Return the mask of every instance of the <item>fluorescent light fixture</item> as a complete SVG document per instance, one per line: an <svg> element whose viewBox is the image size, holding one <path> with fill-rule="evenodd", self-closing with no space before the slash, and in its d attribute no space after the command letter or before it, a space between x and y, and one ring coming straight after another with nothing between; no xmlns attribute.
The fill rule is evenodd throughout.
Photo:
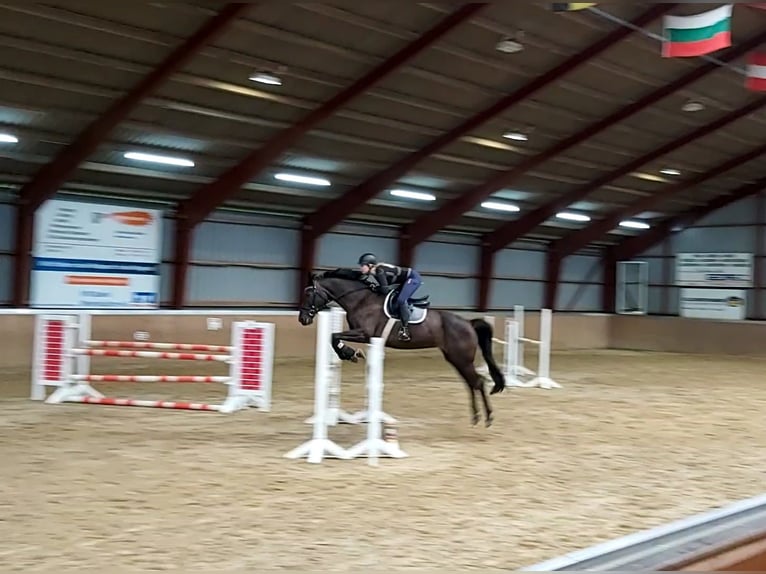
<svg viewBox="0 0 766 574"><path fill-rule="evenodd" d="M398 197L418 200L427 201L433 201L437 198L432 194L428 193L405 190L397 189L393 189L395 190L390 190L389 194Z"/></svg>
<svg viewBox="0 0 766 574"><path fill-rule="evenodd" d="M644 222L639 221L635 221L625 220L627 221L622 221L618 224L622 227L634 229L648 229L652 226Z"/></svg>
<svg viewBox="0 0 766 574"><path fill-rule="evenodd" d="M126 152L124 155L125 158L140 161L187 167L194 167L194 162L190 160L181 158L137 152Z"/></svg>
<svg viewBox="0 0 766 574"><path fill-rule="evenodd" d="M274 177L278 180L320 186L330 186L331 182L327 179L315 177L304 176L286 173L277 173Z"/></svg>
<svg viewBox="0 0 766 574"><path fill-rule="evenodd" d="M18 143L18 138L10 134L4 133L0 133L0 142L5 143Z"/></svg>
<svg viewBox="0 0 766 574"><path fill-rule="evenodd" d="M556 218L573 221L584 222L590 221L590 217L586 215L570 212L560 212L556 214Z"/></svg>
<svg viewBox="0 0 766 574"><path fill-rule="evenodd" d="M676 176L680 176L681 174L680 170L672 168L664 168L660 170L660 173L667 175Z"/></svg>
<svg viewBox="0 0 766 574"><path fill-rule="evenodd" d="M486 201L482 203L481 202L481 206L487 209L502 211L513 212L519 212L520 208L515 205L508 203L493 201Z"/></svg>
<svg viewBox="0 0 766 574"><path fill-rule="evenodd" d="M698 101L694 100L689 100L682 105L682 111L687 112L696 112L704 110L705 108L704 104Z"/></svg>
<svg viewBox="0 0 766 574"><path fill-rule="evenodd" d="M510 139L516 141L528 141L528 136L521 132L514 131L510 131L503 134L503 138Z"/></svg>
<svg viewBox="0 0 766 574"><path fill-rule="evenodd" d="M273 74L265 72L257 72L250 76L249 80L265 84L274 85L282 85L281 79L277 76Z"/></svg>

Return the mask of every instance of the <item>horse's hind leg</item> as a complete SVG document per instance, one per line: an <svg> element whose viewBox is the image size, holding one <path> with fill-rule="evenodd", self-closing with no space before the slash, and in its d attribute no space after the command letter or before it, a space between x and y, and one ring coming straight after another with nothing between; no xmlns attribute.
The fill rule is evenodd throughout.
<svg viewBox="0 0 766 574"><path fill-rule="evenodd" d="M483 379L476 371L472 361L462 360L457 360L444 351L443 352L446 361L450 363L458 372L465 382L469 391L472 420L473 425L478 424L480 418L476 398L476 390L480 391L484 405L487 426L490 426L492 421L492 412L484 388L484 383Z"/></svg>

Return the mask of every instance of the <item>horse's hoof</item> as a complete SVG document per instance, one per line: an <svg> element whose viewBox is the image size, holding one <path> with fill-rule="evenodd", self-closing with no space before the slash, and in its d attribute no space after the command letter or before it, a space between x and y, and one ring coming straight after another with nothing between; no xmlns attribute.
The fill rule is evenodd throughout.
<svg viewBox="0 0 766 574"><path fill-rule="evenodd" d="M362 359L365 360L366 358L366 356L363 350L361 349L357 349L355 353L355 357L358 359Z"/></svg>
<svg viewBox="0 0 766 574"><path fill-rule="evenodd" d="M492 426L494 420L491 416L486 419L485 426L488 428Z"/></svg>
<svg viewBox="0 0 766 574"><path fill-rule="evenodd" d="M472 426L476 426L479 422L480 420L480 416L477 414L472 416Z"/></svg>

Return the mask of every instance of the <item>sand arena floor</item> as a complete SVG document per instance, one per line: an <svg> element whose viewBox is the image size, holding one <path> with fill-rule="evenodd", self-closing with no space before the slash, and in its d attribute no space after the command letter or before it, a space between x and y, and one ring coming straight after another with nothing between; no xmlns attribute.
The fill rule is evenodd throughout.
<svg viewBox="0 0 766 574"><path fill-rule="evenodd" d="M311 412L313 361L276 363L273 413L243 412L232 415L76 405L45 405L28 401L28 373L5 373L0 388L0 563L5 571L78 571L123 566L133 570L205 570L221 572L246 567L253 571L330 572L446 570L504 571L762 492L766 469L765 360L608 351L558 353L553 356L553 376L565 386L561 390L515 389L493 398L497 423L490 429L470 426L466 391L448 366L432 353L388 351L385 409L401 419L400 440L410 459L381 461L381 467L369 468L364 460L332 461L317 466L282 458L283 454L309 437L310 427L301 421ZM114 385L109 394L147 398L214 398L222 395L222 387L213 385ZM188 373L190 366L134 360L106 370L94 361L94 372ZM345 367L344 404L352 409L362 404L362 366ZM346 447L363 437L363 426L332 429L331 436Z"/></svg>

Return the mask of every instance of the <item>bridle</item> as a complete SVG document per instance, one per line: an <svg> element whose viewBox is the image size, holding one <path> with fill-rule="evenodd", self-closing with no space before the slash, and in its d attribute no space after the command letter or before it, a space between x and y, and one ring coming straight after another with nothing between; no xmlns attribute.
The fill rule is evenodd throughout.
<svg viewBox="0 0 766 574"><path fill-rule="evenodd" d="M306 296L308 305L305 304L301 306L301 309L306 311L310 318L315 317L317 313L327 308L332 301L338 302L343 298L352 293L371 288L367 285L364 285L350 289L337 296L333 296L314 279L311 285L305 288L304 292Z"/></svg>

